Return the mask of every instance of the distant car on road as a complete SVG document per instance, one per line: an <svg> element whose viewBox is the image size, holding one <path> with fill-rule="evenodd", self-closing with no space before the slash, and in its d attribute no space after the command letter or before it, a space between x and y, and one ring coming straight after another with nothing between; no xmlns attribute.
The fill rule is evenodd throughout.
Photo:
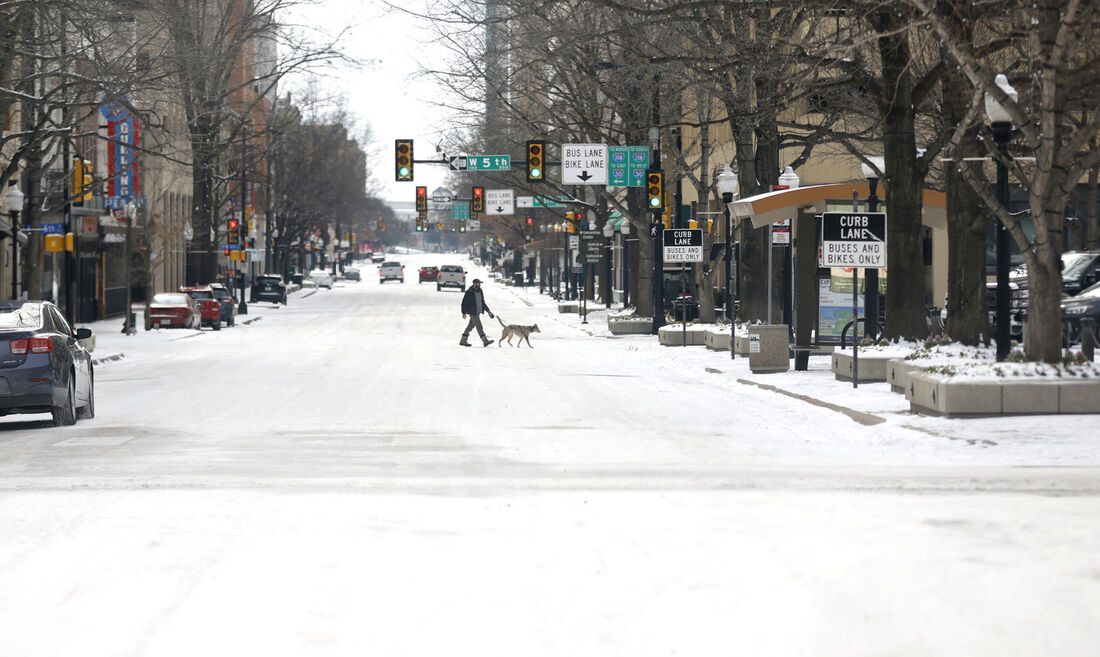
<svg viewBox="0 0 1100 657"><path fill-rule="evenodd" d="M193 328L201 326L201 312L197 304L191 297L184 293L159 293L154 295L148 308L146 328Z"/></svg>
<svg viewBox="0 0 1100 657"><path fill-rule="evenodd" d="M72 425L80 418L94 418L94 375L90 354L79 341L91 337L92 331L86 328L73 330L58 309L49 301L0 301L0 411L0 415L17 414L51 413L55 426Z"/></svg>
<svg viewBox="0 0 1100 657"><path fill-rule="evenodd" d="M344 280L348 280L361 281L361 275L359 269L354 267L349 267L344 270L343 274Z"/></svg>
<svg viewBox="0 0 1100 657"><path fill-rule="evenodd" d="M274 301L285 305L287 302L287 293L286 286L281 276L276 274L264 274L256 277L251 288L251 301Z"/></svg>
<svg viewBox="0 0 1100 657"><path fill-rule="evenodd" d="M438 278L439 271L437 267L433 266L426 266L419 269L419 279L418 284L427 281L436 281Z"/></svg>
<svg viewBox="0 0 1100 657"><path fill-rule="evenodd" d="M217 283L213 283L209 286L220 303L220 320L225 322L227 327L231 327L235 326L236 306L234 300L228 289L224 284Z"/></svg>
<svg viewBox="0 0 1100 657"><path fill-rule="evenodd" d="M333 285L333 278L331 273L326 270L314 270L310 272L310 278L319 288L324 287L322 288L332 289Z"/></svg>
<svg viewBox="0 0 1100 657"><path fill-rule="evenodd" d="M375 252L371 254L371 259L373 263L381 263L385 261L385 252Z"/></svg>
<svg viewBox="0 0 1100 657"><path fill-rule="evenodd" d="M221 330L221 304L215 296L213 290L208 286L201 287L180 287L179 292L185 293L193 299L199 307L201 315L201 326L209 325L216 331Z"/></svg>
<svg viewBox="0 0 1100 657"><path fill-rule="evenodd" d="M404 284L403 266L399 262L393 261L383 263L379 270L380 284L390 280L397 280Z"/></svg>
<svg viewBox="0 0 1100 657"><path fill-rule="evenodd" d="M463 291L466 289L466 274L464 270L461 266L451 265L445 265L440 267L437 279L437 291L441 291L445 287L456 287Z"/></svg>

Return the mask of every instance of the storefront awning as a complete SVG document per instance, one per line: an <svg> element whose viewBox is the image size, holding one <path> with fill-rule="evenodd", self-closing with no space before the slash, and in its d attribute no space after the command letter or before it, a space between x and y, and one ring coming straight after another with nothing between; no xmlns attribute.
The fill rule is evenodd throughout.
<svg viewBox="0 0 1100 657"><path fill-rule="evenodd" d="M794 217L800 209L812 210L816 215L826 211L829 202L851 200L854 191L862 202L868 197L870 189L868 183L844 183L810 186L769 192L731 202L728 206L732 216L737 219L749 220L754 229ZM938 229L946 229L946 198L942 192L925 189L922 193L923 207L922 223ZM878 196L884 202L886 197L885 186L880 184L878 188Z"/></svg>

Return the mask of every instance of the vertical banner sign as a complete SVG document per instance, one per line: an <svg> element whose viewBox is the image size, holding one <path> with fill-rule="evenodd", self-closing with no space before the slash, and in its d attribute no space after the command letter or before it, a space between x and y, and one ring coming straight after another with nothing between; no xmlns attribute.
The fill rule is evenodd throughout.
<svg viewBox="0 0 1100 657"><path fill-rule="evenodd" d="M136 146L140 144L138 119L128 108L115 104L102 106L100 111L107 123L107 197L104 203L108 209L122 210L130 200L135 200L139 206L145 205L141 197L139 164L134 155Z"/></svg>

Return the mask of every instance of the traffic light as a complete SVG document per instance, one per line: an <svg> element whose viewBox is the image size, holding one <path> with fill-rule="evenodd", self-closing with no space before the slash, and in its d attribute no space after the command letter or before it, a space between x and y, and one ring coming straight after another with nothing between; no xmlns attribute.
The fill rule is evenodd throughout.
<svg viewBox="0 0 1100 657"><path fill-rule="evenodd" d="M527 182L542 182L545 178L544 160L545 150L545 142L540 140L527 141Z"/></svg>
<svg viewBox="0 0 1100 657"><path fill-rule="evenodd" d="M240 240L239 229L239 221L235 218L229 218L227 221L227 244L238 244Z"/></svg>
<svg viewBox="0 0 1100 657"><path fill-rule="evenodd" d="M662 173L655 171L648 171L646 177L647 183L648 205L649 209L654 210L662 210L664 207L664 199L662 177Z"/></svg>
<svg viewBox="0 0 1100 657"><path fill-rule="evenodd" d="M409 139L397 139L395 142L395 181L413 181L413 140Z"/></svg>
<svg viewBox="0 0 1100 657"><path fill-rule="evenodd" d="M525 226L525 232L528 234L532 234L534 229L533 224L533 218L527 217L524 222Z"/></svg>
<svg viewBox="0 0 1100 657"><path fill-rule="evenodd" d="M463 219L459 221L459 232L466 232L466 221L467 220Z"/></svg>
<svg viewBox="0 0 1100 657"><path fill-rule="evenodd" d="M73 180L72 184L73 196L73 201L79 203L91 200L93 193L93 177L92 164L90 161L79 158L74 158L73 163Z"/></svg>
<svg viewBox="0 0 1100 657"><path fill-rule="evenodd" d="M476 217L480 213L484 211L484 188L479 186L472 187L472 200L471 209L472 217Z"/></svg>

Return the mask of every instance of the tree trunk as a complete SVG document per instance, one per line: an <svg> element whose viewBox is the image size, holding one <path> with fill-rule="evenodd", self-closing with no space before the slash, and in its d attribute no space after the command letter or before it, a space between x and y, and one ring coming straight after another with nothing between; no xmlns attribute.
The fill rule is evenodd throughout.
<svg viewBox="0 0 1100 657"><path fill-rule="evenodd" d="M976 346L984 339L988 345L990 337L985 284L985 247L990 219L979 196L952 164L945 165L945 188L947 200L948 284L946 304L947 314L947 333L954 339L971 346ZM964 76L953 68L945 74L941 82L944 130L950 130L964 119L968 108L969 86ZM960 158L978 155L977 126L968 131L952 154L957 162ZM960 21L956 26L957 30L969 29L970 22L964 24ZM970 32L960 32L960 38L970 39ZM942 300L933 299L935 305Z"/></svg>
<svg viewBox="0 0 1100 657"><path fill-rule="evenodd" d="M1061 310L1060 303L1062 296L1061 259L1060 254L1051 242L1036 243L1033 248L1034 257L1029 260L1028 272L1029 292L1029 302L1027 323L1028 333L1026 352L1029 359L1035 361L1055 362L1061 360ZM1062 221L1061 213L1052 212L1042 220L1049 221Z"/></svg>
<svg viewBox="0 0 1100 657"><path fill-rule="evenodd" d="M887 183L887 229L888 251L887 261L889 280L896 282L888 285L885 300L886 324L884 336L890 338L922 339L927 337L927 323L925 315L926 291L923 272L921 217L922 204L921 193L922 177L916 160L915 113L912 102L912 81L909 69L911 62L908 38L900 15L885 11L878 14L875 28L886 35L878 39L883 71L882 76L884 98L879 100L883 110L884 136L883 140Z"/></svg>
<svg viewBox="0 0 1100 657"><path fill-rule="evenodd" d="M1100 248L1100 222L1098 218L1098 179L1100 175L1100 165L1090 169L1088 180L1086 199L1086 210L1084 219L1082 248L1086 250L1094 250Z"/></svg>

